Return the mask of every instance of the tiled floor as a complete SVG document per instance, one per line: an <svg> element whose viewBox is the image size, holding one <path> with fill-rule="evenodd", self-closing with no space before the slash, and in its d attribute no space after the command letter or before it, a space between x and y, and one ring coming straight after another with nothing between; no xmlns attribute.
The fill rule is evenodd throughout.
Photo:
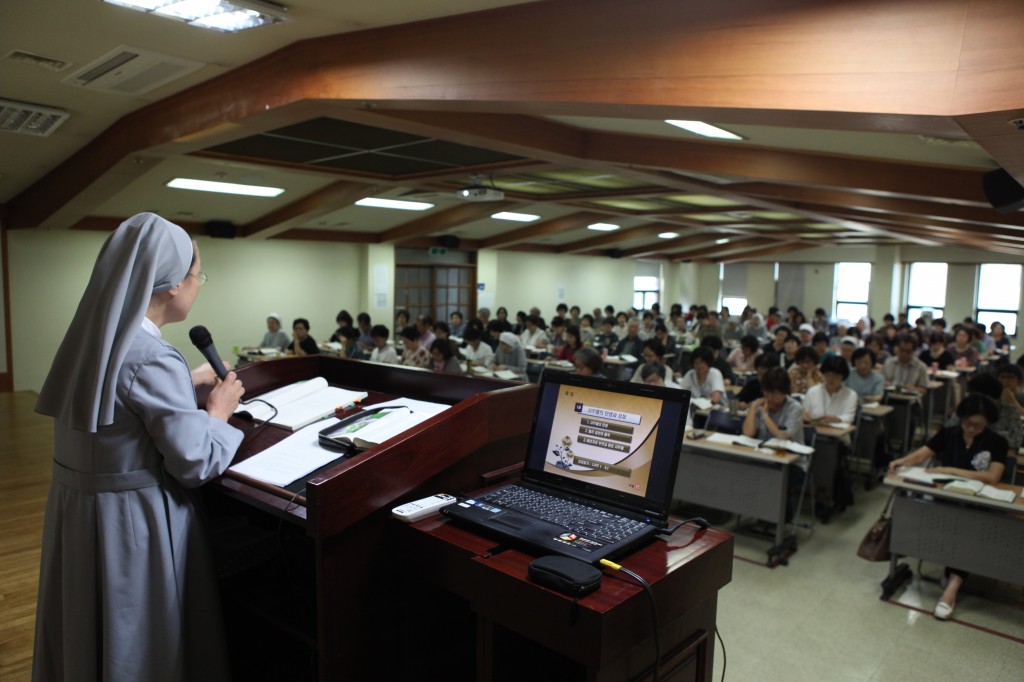
<svg viewBox="0 0 1024 682"><path fill-rule="evenodd" d="M915 570L915 580L895 595L893 600L927 610L927 614L880 600L880 583L887 574L888 563L871 563L856 557L856 550L864 534L880 513L889 491L883 487L866 493L858 487L855 506L834 517L829 525L817 524L812 534L800 531L800 550L791 557L789 565L770 569L763 564L768 541L740 534L736 537L736 556L734 563L733 581L720 593L718 625L728 653L726 680L806 681L925 680L931 682L978 679L987 681L1024 679L1024 644L959 623L938 621L929 614L940 593L939 585L920 580L916 574L917 560L909 562ZM972 577L961 592L954 618L1024 640L1024 588ZM723 664L721 646L716 645L714 680L720 679ZM924 574L938 577L942 568L925 563Z"/></svg>

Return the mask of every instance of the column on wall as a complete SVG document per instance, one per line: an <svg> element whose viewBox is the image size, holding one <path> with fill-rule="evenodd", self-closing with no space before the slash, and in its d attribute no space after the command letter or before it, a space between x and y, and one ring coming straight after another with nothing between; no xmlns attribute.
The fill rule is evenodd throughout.
<svg viewBox="0 0 1024 682"><path fill-rule="evenodd" d="M744 263L727 263L722 266L720 299L723 306L727 304L726 299L748 299L748 265ZM739 315L743 308L733 304L729 313Z"/></svg>
<svg viewBox="0 0 1024 682"><path fill-rule="evenodd" d="M756 263L748 263L746 277L748 305L756 309L763 315L767 315L769 308L775 304L776 293L775 272L776 266L774 262L758 262Z"/></svg>
<svg viewBox="0 0 1024 682"><path fill-rule="evenodd" d="M879 325L885 313L891 313L895 316L902 303L902 265L900 261L900 246L881 246L876 249L875 259L872 265L872 270L868 304L869 314Z"/></svg>
<svg viewBox="0 0 1024 682"><path fill-rule="evenodd" d="M948 268L947 281L946 304L944 316L948 322L948 328L967 317L973 317L977 290L977 271L978 265L973 263L950 263Z"/></svg>

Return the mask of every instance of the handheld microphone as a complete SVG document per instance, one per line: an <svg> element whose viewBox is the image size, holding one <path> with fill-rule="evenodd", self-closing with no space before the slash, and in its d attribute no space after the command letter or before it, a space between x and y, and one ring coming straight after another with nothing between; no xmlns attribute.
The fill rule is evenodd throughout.
<svg viewBox="0 0 1024 682"><path fill-rule="evenodd" d="M211 334L205 326L201 325L196 325L189 332L189 337L192 342L210 364L219 379L224 380L227 375L227 371L214 345Z"/></svg>

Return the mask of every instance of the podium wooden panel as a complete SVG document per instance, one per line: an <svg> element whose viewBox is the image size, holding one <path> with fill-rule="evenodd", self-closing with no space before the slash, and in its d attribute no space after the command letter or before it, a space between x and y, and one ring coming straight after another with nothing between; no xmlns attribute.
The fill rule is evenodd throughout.
<svg viewBox="0 0 1024 682"><path fill-rule="evenodd" d="M387 532L391 509L399 503L443 491L454 493L476 489L493 481L481 479L482 472L512 470L522 461L537 393L536 385L520 385L498 380L439 374L345 359L311 356L255 363L237 371L249 397L297 381L321 376L334 386L364 390L370 394L364 406L400 397L450 404L451 408L380 446L335 463L309 477L299 494L228 473L211 487L256 514L267 514L302 530L312 544L311 566L303 564L297 572L315 576L315 641L318 676L321 680L394 679L401 667L395 665L395 643L389 633L394 608L393 580L415 580L415 576L403 575L402 552ZM269 426L244 441L235 462L248 458L291 434L281 429ZM253 424L232 418L237 427L249 429Z"/></svg>

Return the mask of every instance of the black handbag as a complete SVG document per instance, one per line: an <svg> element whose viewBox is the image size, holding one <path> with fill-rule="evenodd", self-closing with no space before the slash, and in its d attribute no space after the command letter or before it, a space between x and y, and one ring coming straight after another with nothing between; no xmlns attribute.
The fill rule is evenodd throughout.
<svg viewBox="0 0 1024 682"><path fill-rule="evenodd" d="M892 522L891 509L896 490L891 493L879 519L871 527L861 542L857 552L858 556L869 561L887 561L891 558L890 549L891 524Z"/></svg>

